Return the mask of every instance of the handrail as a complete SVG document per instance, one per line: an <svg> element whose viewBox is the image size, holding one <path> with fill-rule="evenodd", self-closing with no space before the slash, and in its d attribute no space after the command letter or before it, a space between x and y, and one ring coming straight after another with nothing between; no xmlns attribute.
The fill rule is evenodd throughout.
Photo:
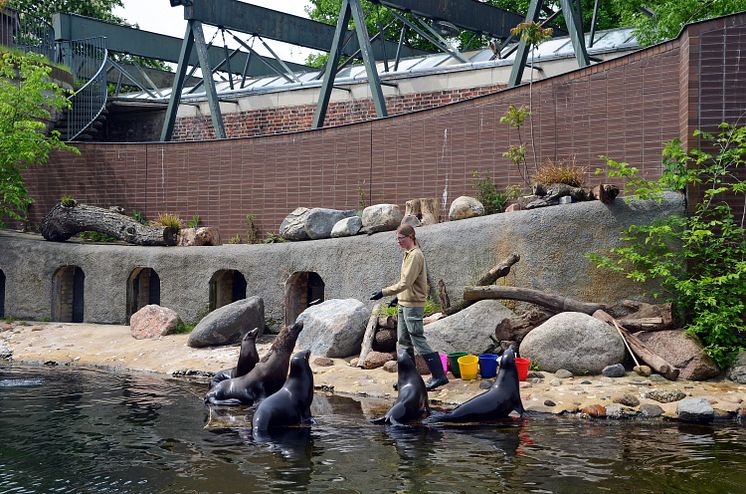
<svg viewBox="0 0 746 494"><path fill-rule="evenodd" d="M46 20L29 13L6 6L0 8L0 44L26 51L30 51L42 54L52 61L56 61L56 51L53 26Z"/></svg>
<svg viewBox="0 0 746 494"><path fill-rule="evenodd" d="M106 69L108 54L104 37L95 37L65 42L62 45L63 62L70 66L76 80L86 80L86 82L68 98L72 102L72 106L67 113L67 124L63 139L69 142L78 138L101 114L105 108L108 95ZM94 61L96 66L91 67Z"/></svg>

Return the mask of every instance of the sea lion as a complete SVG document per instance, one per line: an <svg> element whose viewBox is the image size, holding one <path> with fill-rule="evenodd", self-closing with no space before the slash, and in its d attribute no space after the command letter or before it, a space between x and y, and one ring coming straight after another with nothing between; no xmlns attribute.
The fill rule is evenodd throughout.
<svg viewBox="0 0 746 494"><path fill-rule="evenodd" d="M520 397L518 373L515 362L515 355L513 349L509 348L503 353L494 385L487 391L463 403L450 412L430 417L427 423L440 422L474 422L506 418L513 409L522 415L525 411Z"/></svg>
<svg viewBox="0 0 746 494"><path fill-rule="evenodd" d="M398 378L397 382L398 390L398 396L396 402L383 417L372 419L371 422L375 424L386 424L399 425L414 420L418 420L428 416L430 411L426 387L424 382L416 368L416 364L404 348L399 348L397 355Z"/></svg>
<svg viewBox="0 0 746 494"><path fill-rule="evenodd" d="M312 418L310 408L313 399L314 385L313 375L308 361L310 354L310 349L295 353L290 363L290 372L287 380L282 388L262 401L257 407L252 420L252 429L255 436L266 433L269 429L292 425L298 425L310 422Z"/></svg>
<svg viewBox="0 0 746 494"><path fill-rule="evenodd" d="M210 389L222 381L233 378L245 375L251 371L259 360L259 356L256 347L256 338L259 332L259 328L255 328L247 332L243 337L241 343L240 351L236 367L222 370L214 374L210 382Z"/></svg>
<svg viewBox="0 0 746 494"><path fill-rule="evenodd" d="M243 376L224 380L209 390L205 397L205 403L220 405L236 405L240 404L251 405L262 400L280 389L286 380L290 355L303 326L303 322L295 322L293 325L286 327L278 334L269 350L249 373Z"/></svg>

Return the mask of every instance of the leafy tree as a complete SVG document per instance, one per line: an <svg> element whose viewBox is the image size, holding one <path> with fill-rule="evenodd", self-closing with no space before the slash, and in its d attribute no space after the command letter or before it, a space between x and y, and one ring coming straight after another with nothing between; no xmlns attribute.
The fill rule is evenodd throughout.
<svg viewBox="0 0 746 494"><path fill-rule="evenodd" d="M123 19L113 14L112 11L115 7L123 7L123 0L14 0L10 0L9 6L48 21L52 19L52 14L60 12L77 14L120 24L124 23Z"/></svg>
<svg viewBox="0 0 746 494"><path fill-rule="evenodd" d="M67 91L61 88L49 78L51 69L43 56L32 53L23 55L9 52L0 53L0 227L4 226L3 219L24 220L28 206L34 201L29 197L21 172L30 166L45 164L51 150L69 150L77 153L77 149L66 145L59 140L59 132L53 130L47 134L45 121L50 121L54 112L64 109L70 104L66 97Z"/></svg>

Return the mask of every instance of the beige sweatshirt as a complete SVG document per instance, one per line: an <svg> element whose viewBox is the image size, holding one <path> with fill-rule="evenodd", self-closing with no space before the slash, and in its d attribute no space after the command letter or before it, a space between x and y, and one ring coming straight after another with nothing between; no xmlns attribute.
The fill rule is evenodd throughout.
<svg viewBox="0 0 746 494"><path fill-rule="evenodd" d="M427 280L427 276L424 256L419 248L415 246L410 250L405 253L401 268L401 277L398 283L382 289L383 296L398 294L398 298L399 304L405 307L424 307L428 292Z"/></svg>

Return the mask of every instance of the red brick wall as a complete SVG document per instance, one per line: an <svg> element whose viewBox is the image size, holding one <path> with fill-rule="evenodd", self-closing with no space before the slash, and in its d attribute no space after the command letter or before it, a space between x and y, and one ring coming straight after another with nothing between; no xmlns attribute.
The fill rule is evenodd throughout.
<svg viewBox="0 0 746 494"><path fill-rule="evenodd" d="M529 104L529 89L527 85L442 106L381 119L309 131L215 141L136 144L80 144L81 156L56 154L47 167L27 172L29 190L36 200L30 216L37 224L63 193L85 202L102 206L115 205L141 210L150 218L161 212L177 213L186 219L197 212L206 224L219 227L224 239L246 231L245 215L255 213L261 230L276 230L284 217L297 206L357 209L362 189L369 203L402 203L415 197L438 197L446 207L459 195L474 195L472 171L492 177L499 187L521 183L517 171L502 155L510 143L517 143L517 133L498 121L509 105ZM711 130L724 118L734 121L746 108L746 70L741 69L740 53L746 53L746 14L692 25L681 38L617 59L533 84L533 123L538 161L572 159L594 170L603 154L639 167L647 178L660 174L661 143L676 137L686 139L696 127ZM530 130L525 126L524 142Z"/></svg>

